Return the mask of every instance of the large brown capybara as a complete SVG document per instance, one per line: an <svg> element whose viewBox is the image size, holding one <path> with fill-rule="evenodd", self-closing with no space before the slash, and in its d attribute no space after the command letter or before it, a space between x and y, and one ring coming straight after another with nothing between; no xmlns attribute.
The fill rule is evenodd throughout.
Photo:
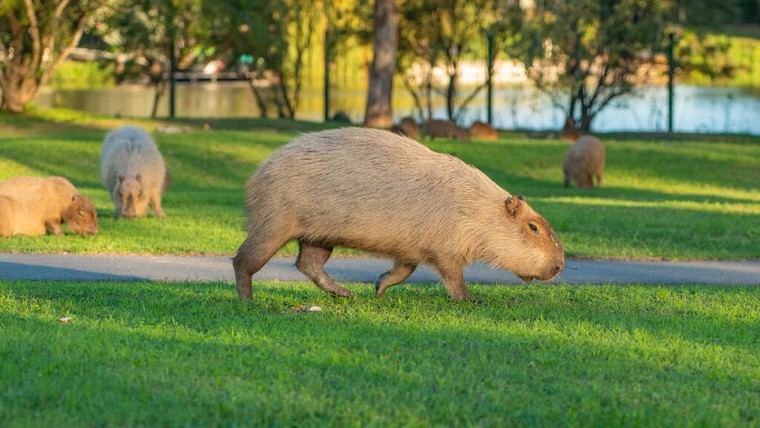
<svg viewBox="0 0 760 428"><path fill-rule="evenodd" d="M513 272L526 281L534 279L548 280L556 276L564 266L564 251L551 226L520 197L514 197L478 170L451 156L437 153L410 139L384 130L356 128L343 128L302 135L283 147L260 165L246 184L246 203L248 215L248 235L233 260L239 299L251 299L251 277L289 240L298 239L300 247L296 267L322 289L334 295L347 296L352 294L328 276L322 268L335 246L346 246L387 256L395 260L393 268L379 277L375 285L376 295L381 296L386 289L405 280L421 262L430 264L438 270L452 299L470 299L463 277L463 268L478 259Z"/></svg>
<svg viewBox="0 0 760 428"><path fill-rule="evenodd" d="M592 188L594 185L593 179L596 178L597 186L601 186L603 182L605 159L605 149L603 144L596 138L592 136L584 136L579 139L571 146L566 155L563 162L564 182L564 187L569 187L570 182L574 181L577 187L582 188Z"/></svg>
<svg viewBox="0 0 760 428"><path fill-rule="evenodd" d="M474 121L471 125L469 129L469 134L470 138L484 140L494 141L498 140L498 132L490 125L486 123L478 121Z"/></svg>
<svg viewBox="0 0 760 428"><path fill-rule="evenodd" d="M111 131L106 137L101 153L101 175L104 186L110 194L115 206L115 216L129 218L146 216L150 204L157 216L161 218L165 217L161 204L162 193L167 189L169 182L168 174L162 157L152 137L143 129L132 126L125 126Z"/></svg>
<svg viewBox="0 0 760 428"><path fill-rule="evenodd" d="M58 235L65 233L61 224L65 223L72 232L83 235L97 234L97 213L91 201L78 193L73 184L63 177L17 177L0 182L0 236L5 237L16 235L38 236L50 233Z"/></svg>
<svg viewBox="0 0 760 428"><path fill-rule="evenodd" d="M470 137L469 133L467 130L460 127L453 122L448 120L431 119L425 123L425 127L424 130L425 134L431 138L445 138L456 139L464 141L469 141Z"/></svg>
<svg viewBox="0 0 760 428"><path fill-rule="evenodd" d="M419 129L417 124L415 120L411 117L406 117L402 118L398 125L395 126L396 133L405 136L414 140L419 140Z"/></svg>

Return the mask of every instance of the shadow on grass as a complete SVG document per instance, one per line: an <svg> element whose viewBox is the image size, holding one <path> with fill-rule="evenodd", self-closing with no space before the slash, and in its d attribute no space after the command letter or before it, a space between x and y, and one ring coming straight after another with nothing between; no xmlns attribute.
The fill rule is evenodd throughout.
<svg viewBox="0 0 760 428"><path fill-rule="evenodd" d="M631 308L615 306L627 293L609 287L609 295L559 288L537 291L522 287L499 290L483 305L451 303L428 286L402 292L399 299L331 301L309 287L288 288L266 287L251 305L235 302L231 285L168 286L157 284L103 284L66 286L61 289L9 283L2 286L6 299L19 300L53 313L73 313L74 321L64 326L33 309L22 316L0 312L0 320L13 333L0 340L4 373L18 370L8 386L15 404L5 418L39 418L57 409L79 423L175 424L190 420L200 425L237 423L278 424L350 424L371 421L378 424L519 425L574 424L592 420L603 425L626 423L698 424L754 423L760 418L759 382L753 375L757 357L754 327L744 322L686 311L658 296L659 288L637 288ZM710 298L716 295L757 303L757 291L696 288L671 291L704 300L706 307L720 303ZM714 323L710 331L723 330L722 350L709 347L711 340L698 333L707 323ZM323 304L324 312L315 314L292 313L291 306L308 302ZM640 313L648 301L649 312Z"/></svg>

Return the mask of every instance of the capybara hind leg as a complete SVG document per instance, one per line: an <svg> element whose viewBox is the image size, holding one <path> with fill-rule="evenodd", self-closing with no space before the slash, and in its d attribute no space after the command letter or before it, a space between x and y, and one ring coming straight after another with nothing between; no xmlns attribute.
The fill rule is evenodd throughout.
<svg viewBox="0 0 760 428"><path fill-rule="evenodd" d="M159 192L155 192L150 198L150 202L152 206L157 217L161 218L165 218L166 217L161 205L161 196Z"/></svg>
<svg viewBox="0 0 760 428"><path fill-rule="evenodd" d="M375 284L376 296L378 297L382 296L387 289L404 281L413 273L416 268L416 264L410 264L396 261L392 269L386 272L379 277Z"/></svg>
<svg viewBox="0 0 760 428"><path fill-rule="evenodd" d="M302 240L299 243L299 252L295 267L310 279L321 289L330 294L345 297L350 297L352 293L337 283L324 271L323 267L331 255L332 247L326 246L318 246Z"/></svg>
<svg viewBox="0 0 760 428"><path fill-rule="evenodd" d="M251 279L252 275L259 271L274 254L287 242L287 238L279 239L261 239L261 237L250 235L240 247L236 255L233 259L233 266L235 274L237 290L240 300L251 300L252 296L252 284Z"/></svg>
<svg viewBox="0 0 760 428"><path fill-rule="evenodd" d="M451 299L459 301L464 300L472 300L473 298L467 289L464 280L463 273L463 269L461 265L451 264L438 264L437 268L442 278L443 283Z"/></svg>

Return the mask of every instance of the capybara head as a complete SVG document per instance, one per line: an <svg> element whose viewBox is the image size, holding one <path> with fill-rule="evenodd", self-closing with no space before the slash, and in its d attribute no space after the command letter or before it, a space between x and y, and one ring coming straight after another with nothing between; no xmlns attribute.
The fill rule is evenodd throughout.
<svg viewBox="0 0 760 428"><path fill-rule="evenodd" d="M63 220L74 233L85 235L93 235L97 233L97 213L93 204L89 199L80 195L74 195L71 201L71 205L64 211L62 216Z"/></svg>
<svg viewBox="0 0 760 428"><path fill-rule="evenodd" d="M493 260L500 267L511 271L528 283L534 279L549 280L557 276L564 267L564 253L563 248L557 236L547 221L529 206L522 196L509 196L504 202L504 219L507 225L505 237L491 237L502 240L494 246L499 249L500 254L492 254Z"/></svg>
<svg viewBox="0 0 760 428"><path fill-rule="evenodd" d="M117 195L120 202L118 213L120 217L130 218L143 216L147 213L149 200L148 196L144 190L143 181L141 174L137 174L134 176L127 176L119 175L116 189Z"/></svg>

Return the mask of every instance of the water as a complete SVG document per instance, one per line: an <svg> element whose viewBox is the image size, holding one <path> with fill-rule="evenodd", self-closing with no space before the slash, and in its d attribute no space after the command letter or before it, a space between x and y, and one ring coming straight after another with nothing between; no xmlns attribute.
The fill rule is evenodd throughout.
<svg viewBox="0 0 760 428"><path fill-rule="evenodd" d="M684 132L760 134L760 97L736 88L682 86L676 86L675 117L675 130ZM37 102L43 105L65 107L99 114L129 117L144 117L149 115L153 99L153 90L145 86L133 85L99 89L48 91L41 94ZM258 110L246 83L229 83L179 84L177 95L177 116L182 117L258 117ZM664 87L643 87L633 94L614 102L597 116L593 124L594 131L663 131L667 129L667 95ZM558 129L562 124L564 115L561 109L555 107L550 97L532 88L499 88L494 91L494 117L497 128L512 129L518 128L535 130ZM363 116L366 91L334 89L332 93L332 111L345 110L354 121L360 122ZM321 89L304 90L297 117L309 120L322 120L323 105ZM412 99L403 88L394 88L394 113L399 118L413 113ZM469 125L473 120L485 120L485 90L461 118L460 125ZM446 114L442 98L435 105L434 116L443 118ZM159 114L167 114L168 104L166 95L159 109Z"/></svg>

